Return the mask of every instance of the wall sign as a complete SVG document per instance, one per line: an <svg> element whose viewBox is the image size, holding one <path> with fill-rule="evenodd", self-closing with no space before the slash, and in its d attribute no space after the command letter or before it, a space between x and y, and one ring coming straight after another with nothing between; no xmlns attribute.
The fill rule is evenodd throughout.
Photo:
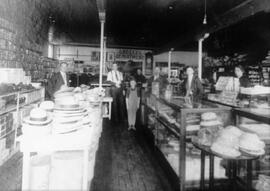
<svg viewBox="0 0 270 191"><path fill-rule="evenodd" d="M141 50L125 49L121 49L117 50L115 55L115 59L119 59L119 60L123 59L138 60L142 60L144 59L144 55L142 51Z"/></svg>
<svg viewBox="0 0 270 191"><path fill-rule="evenodd" d="M111 62L112 62L116 59L115 58L114 52L107 52L107 54L106 59L107 57L106 61Z"/></svg>

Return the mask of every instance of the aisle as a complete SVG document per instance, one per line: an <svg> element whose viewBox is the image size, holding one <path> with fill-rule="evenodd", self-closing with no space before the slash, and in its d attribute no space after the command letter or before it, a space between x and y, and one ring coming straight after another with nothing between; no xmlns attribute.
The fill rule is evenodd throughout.
<svg viewBox="0 0 270 191"><path fill-rule="evenodd" d="M0 191L8 191L10 190L15 191L19 191L21 190L22 172L22 153L17 152L10 160L8 160L4 165L0 166Z"/></svg>
<svg viewBox="0 0 270 191"><path fill-rule="evenodd" d="M135 137L135 133L131 131L127 131L127 129L124 124L119 125L115 126L111 126L110 121L104 120L103 128L103 132L100 140L99 149L97 153L95 168L95 174L92 183L90 191L160 191L170 191L169 186L163 183L165 178L160 172L157 172L157 168L154 168L147 155L138 143Z"/></svg>

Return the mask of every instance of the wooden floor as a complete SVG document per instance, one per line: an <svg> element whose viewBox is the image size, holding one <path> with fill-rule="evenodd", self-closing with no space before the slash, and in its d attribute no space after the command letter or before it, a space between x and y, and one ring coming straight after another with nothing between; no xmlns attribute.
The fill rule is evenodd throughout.
<svg viewBox="0 0 270 191"><path fill-rule="evenodd" d="M21 190L22 172L22 154L20 153L16 153L13 157L0 167L0 191L19 191Z"/></svg>
<svg viewBox="0 0 270 191"><path fill-rule="evenodd" d="M135 137L135 133L127 130L125 123L118 125L113 125L108 121L104 120L103 131L100 141L99 149L97 153L94 178L93 178L90 191L170 191L171 189L166 178L159 168L153 165L150 161L147 151L140 146Z"/></svg>

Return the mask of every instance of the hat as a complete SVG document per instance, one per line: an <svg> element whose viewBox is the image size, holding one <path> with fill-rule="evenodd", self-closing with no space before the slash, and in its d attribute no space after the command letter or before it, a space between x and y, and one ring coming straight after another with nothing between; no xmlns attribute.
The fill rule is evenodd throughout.
<svg viewBox="0 0 270 191"><path fill-rule="evenodd" d="M207 113L203 113L201 116L201 119L205 121L212 120L216 120L217 118L217 117L216 113L210 112L205 112Z"/></svg>
<svg viewBox="0 0 270 191"><path fill-rule="evenodd" d="M244 132L237 127L233 126L230 126L232 125L228 126L224 129L223 130L222 132L221 130L221 134L226 134L226 133L230 136L235 136L239 138L242 134Z"/></svg>
<svg viewBox="0 0 270 191"><path fill-rule="evenodd" d="M54 102L50 101L43 101L42 103L41 101L39 108L44 109L46 111L53 111L54 106Z"/></svg>
<svg viewBox="0 0 270 191"><path fill-rule="evenodd" d="M254 155L261 155L265 153L264 149L265 147L265 143L259 139L258 135L254 133L248 133L244 132L239 138L239 147L240 151L241 151L247 154Z"/></svg>
<svg viewBox="0 0 270 191"><path fill-rule="evenodd" d="M74 96L77 101L84 101L86 97L85 94L81 93L76 93Z"/></svg>
<svg viewBox="0 0 270 191"><path fill-rule="evenodd" d="M54 115L54 123L66 124L70 124L75 123L81 120L83 120L84 116L80 115L81 116L64 116Z"/></svg>
<svg viewBox="0 0 270 191"><path fill-rule="evenodd" d="M69 96L73 96L74 94L74 92L58 92L60 93L55 93L54 96L55 100L59 99L63 97Z"/></svg>
<svg viewBox="0 0 270 191"><path fill-rule="evenodd" d="M77 100L76 100L74 96L65 96L60 99L54 100L56 101L55 108L57 110L78 110L83 108L79 105L79 104Z"/></svg>
<svg viewBox="0 0 270 191"><path fill-rule="evenodd" d="M30 114L31 115L23 119L23 122L31 125L40 125L38 126L46 125L50 123L51 123L52 119L50 116L48 116L46 111L40 108L35 108L31 110Z"/></svg>
<svg viewBox="0 0 270 191"><path fill-rule="evenodd" d="M216 154L220 155L224 158L235 158L240 156L241 154L237 149L223 145L221 142L214 142L211 147L212 152L216 153Z"/></svg>

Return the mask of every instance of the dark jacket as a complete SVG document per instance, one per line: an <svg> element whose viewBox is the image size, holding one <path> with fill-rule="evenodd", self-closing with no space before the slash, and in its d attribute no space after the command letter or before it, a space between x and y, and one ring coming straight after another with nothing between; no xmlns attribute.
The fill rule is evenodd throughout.
<svg viewBox="0 0 270 191"><path fill-rule="evenodd" d="M159 76L156 80L154 80L154 76L150 77L147 81L147 83L148 93L152 93L152 83L154 82L158 82L159 84L160 91L160 95L164 95L166 88L169 83L167 79L165 79L167 78L163 76Z"/></svg>
<svg viewBox="0 0 270 191"><path fill-rule="evenodd" d="M204 91L203 88L202 84L200 80L197 76L193 76L191 83L191 89L193 97L193 101L197 102L201 100L203 96ZM184 84L183 82L184 88L183 86L184 91L184 95L186 95L188 87L188 79L185 79Z"/></svg>
<svg viewBox="0 0 270 191"><path fill-rule="evenodd" d="M135 79L138 85L138 83L141 84L142 84L146 82L146 80L145 76L141 74L141 75L136 74L135 77Z"/></svg>
<svg viewBox="0 0 270 191"><path fill-rule="evenodd" d="M248 77L247 76L243 76L239 78L240 87L250 87L251 85Z"/></svg>
<svg viewBox="0 0 270 191"><path fill-rule="evenodd" d="M50 80L49 78L47 89L46 91L49 99L53 99L53 97L54 93L60 89L63 84L64 86L64 81L60 72L58 72L54 74L51 78ZM67 77L68 78L68 74ZM67 80L68 83L68 79Z"/></svg>

